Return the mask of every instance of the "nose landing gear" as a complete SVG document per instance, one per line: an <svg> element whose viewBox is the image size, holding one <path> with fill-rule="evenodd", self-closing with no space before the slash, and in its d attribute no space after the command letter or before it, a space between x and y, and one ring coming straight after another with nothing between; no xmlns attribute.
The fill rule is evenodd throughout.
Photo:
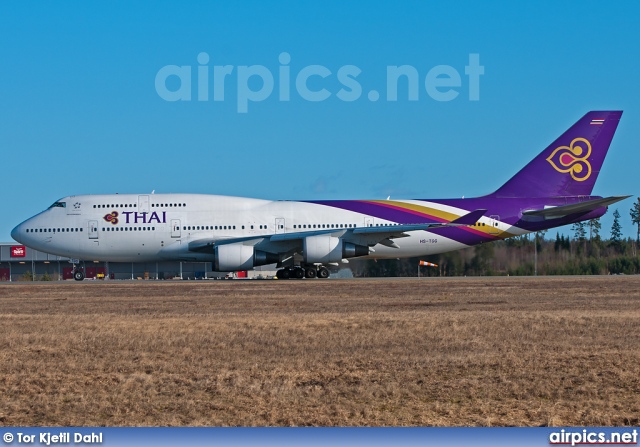
<svg viewBox="0 0 640 447"><path fill-rule="evenodd" d="M84 280L85 276L84 272L81 267L74 263L73 266L73 277L76 281L80 281Z"/></svg>

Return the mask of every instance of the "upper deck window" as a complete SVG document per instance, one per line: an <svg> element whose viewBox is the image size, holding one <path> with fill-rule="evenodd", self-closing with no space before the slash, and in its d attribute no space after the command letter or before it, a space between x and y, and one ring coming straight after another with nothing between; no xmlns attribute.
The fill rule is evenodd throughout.
<svg viewBox="0 0 640 447"><path fill-rule="evenodd" d="M50 209L56 207L66 208L66 202L60 202L58 201L54 203L48 208Z"/></svg>

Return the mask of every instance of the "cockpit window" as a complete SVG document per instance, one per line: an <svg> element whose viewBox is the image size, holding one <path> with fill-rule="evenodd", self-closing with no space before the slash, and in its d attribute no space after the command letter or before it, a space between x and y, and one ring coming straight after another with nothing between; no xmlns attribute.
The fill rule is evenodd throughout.
<svg viewBox="0 0 640 447"><path fill-rule="evenodd" d="M59 201L54 203L49 207L50 209L55 207L66 208L66 202L59 202Z"/></svg>

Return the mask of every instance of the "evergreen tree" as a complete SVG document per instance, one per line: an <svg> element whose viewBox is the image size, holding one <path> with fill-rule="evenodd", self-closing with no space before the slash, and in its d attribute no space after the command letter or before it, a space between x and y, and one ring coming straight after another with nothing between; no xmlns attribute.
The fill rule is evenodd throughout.
<svg viewBox="0 0 640 447"><path fill-rule="evenodd" d="M598 217L593 219L588 220L589 232L589 240L591 241L595 239L596 241L600 240L600 236L599 233L601 229L601 224Z"/></svg>
<svg viewBox="0 0 640 447"><path fill-rule="evenodd" d="M613 214L614 219L611 230L611 242L615 244L619 244L622 238L621 225L619 221L620 219L620 212L616 209Z"/></svg>
<svg viewBox="0 0 640 447"><path fill-rule="evenodd" d="M572 227L572 229L575 233L575 239L579 242L583 242L583 244L578 246L578 247L582 247L586 252L586 226L584 222L576 222Z"/></svg>
<svg viewBox="0 0 640 447"><path fill-rule="evenodd" d="M580 241L584 241L586 238L586 234L585 223L583 222L575 222L572 227L572 231L574 231L575 237L576 240Z"/></svg>
<svg viewBox="0 0 640 447"><path fill-rule="evenodd" d="M566 237L557 233L556 240L554 246L555 251L557 252L561 250L565 250L570 251L571 248L569 235Z"/></svg>
<svg viewBox="0 0 640 447"><path fill-rule="evenodd" d="M475 251L474 256L471 261L470 267L475 275L491 275L492 271L491 272L490 262L494 256L494 245L490 243L484 243L475 246Z"/></svg>
<svg viewBox="0 0 640 447"><path fill-rule="evenodd" d="M637 224L637 236L636 243L640 243L640 198L638 198L636 202L631 209L630 212L632 219L633 224Z"/></svg>
<svg viewBox="0 0 640 447"><path fill-rule="evenodd" d="M542 243L544 242L547 231L548 232L548 229L543 230L539 230L536 234L538 236L534 239L536 242L536 249L539 251L543 250L542 249Z"/></svg>

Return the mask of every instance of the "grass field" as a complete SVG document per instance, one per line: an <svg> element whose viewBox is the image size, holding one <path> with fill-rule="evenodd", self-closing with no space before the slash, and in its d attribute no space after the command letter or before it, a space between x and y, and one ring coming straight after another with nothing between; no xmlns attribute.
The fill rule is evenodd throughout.
<svg viewBox="0 0 640 447"><path fill-rule="evenodd" d="M640 277L511 278L261 281L25 283L0 285L0 425L34 426L239 426L454 426L639 425L640 410Z"/></svg>

